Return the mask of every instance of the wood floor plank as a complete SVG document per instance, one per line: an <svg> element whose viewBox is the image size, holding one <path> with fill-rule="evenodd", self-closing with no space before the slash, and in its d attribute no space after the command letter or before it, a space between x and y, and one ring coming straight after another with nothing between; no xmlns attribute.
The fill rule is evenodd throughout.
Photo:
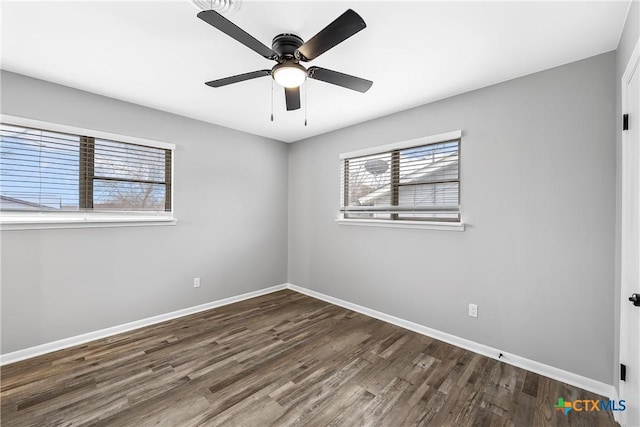
<svg viewBox="0 0 640 427"><path fill-rule="evenodd" d="M12 364L0 368L0 419L3 426L243 426L502 426L616 426L610 412L570 412L566 416L552 408L558 398L598 400L602 397L366 316L292 291L285 290L172 320Z"/></svg>

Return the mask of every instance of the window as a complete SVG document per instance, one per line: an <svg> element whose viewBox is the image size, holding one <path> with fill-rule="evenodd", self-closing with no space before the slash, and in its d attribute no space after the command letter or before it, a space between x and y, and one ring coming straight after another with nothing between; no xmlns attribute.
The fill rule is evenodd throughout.
<svg viewBox="0 0 640 427"><path fill-rule="evenodd" d="M459 223L460 182L459 175L460 141L461 131L448 133L361 151L343 154L341 158L341 219L395 221L452 222Z"/></svg>
<svg viewBox="0 0 640 427"><path fill-rule="evenodd" d="M146 145L116 140L101 132L77 132L61 132L56 129L1 123L0 128L1 135L0 152L0 209L5 224L8 218L15 220L36 218L40 221L61 219L100 219L120 217L135 218L172 218L172 167L173 145L148 141Z"/></svg>

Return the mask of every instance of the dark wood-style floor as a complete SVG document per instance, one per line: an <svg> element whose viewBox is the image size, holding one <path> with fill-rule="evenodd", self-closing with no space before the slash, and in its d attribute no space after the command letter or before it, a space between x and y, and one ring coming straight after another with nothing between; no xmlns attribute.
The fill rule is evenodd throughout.
<svg viewBox="0 0 640 427"><path fill-rule="evenodd" d="M601 398L594 394L318 300L290 291L282 291L8 365L1 369L1 420L3 426L137 426L270 426L359 426L363 425L396 426L616 426L609 412L571 412L566 416L552 408L558 397L568 400Z"/></svg>

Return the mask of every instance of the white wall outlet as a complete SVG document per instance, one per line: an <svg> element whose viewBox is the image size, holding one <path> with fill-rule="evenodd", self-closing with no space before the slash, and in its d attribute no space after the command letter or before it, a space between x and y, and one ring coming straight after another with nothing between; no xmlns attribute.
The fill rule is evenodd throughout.
<svg viewBox="0 0 640 427"><path fill-rule="evenodd" d="M193 283L193 287L196 288L200 287L200 279L201 278L198 277L194 278Z"/></svg>
<svg viewBox="0 0 640 427"><path fill-rule="evenodd" d="M469 307L468 315L471 317L473 317L477 318L478 316L478 306L475 304L471 304L470 302Z"/></svg>

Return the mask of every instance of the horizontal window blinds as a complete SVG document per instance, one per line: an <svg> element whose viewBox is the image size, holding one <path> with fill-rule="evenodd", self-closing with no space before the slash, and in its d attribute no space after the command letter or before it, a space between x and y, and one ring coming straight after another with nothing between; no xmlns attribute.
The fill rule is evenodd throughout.
<svg viewBox="0 0 640 427"><path fill-rule="evenodd" d="M345 218L370 219L444 221L459 221L459 192L460 188L459 171L459 161L460 139L360 156L343 158L341 168L341 210Z"/></svg>
<svg viewBox="0 0 640 427"><path fill-rule="evenodd" d="M142 211L165 212L171 210L171 150L95 138L90 136L74 135L5 124L1 124L0 161L0 209L6 211L94 211L121 212Z"/></svg>

